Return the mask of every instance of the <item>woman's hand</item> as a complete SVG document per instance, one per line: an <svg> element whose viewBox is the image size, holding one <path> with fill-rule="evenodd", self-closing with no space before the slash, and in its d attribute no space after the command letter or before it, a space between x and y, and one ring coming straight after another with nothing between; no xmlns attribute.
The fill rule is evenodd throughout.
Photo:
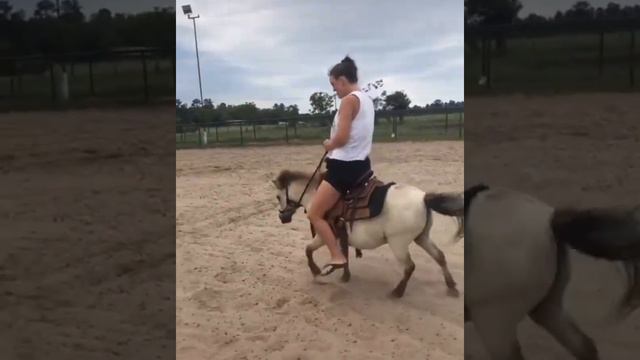
<svg viewBox="0 0 640 360"><path fill-rule="evenodd" d="M330 151L333 150L333 147L330 139L326 139L323 141L323 145L326 151Z"/></svg>

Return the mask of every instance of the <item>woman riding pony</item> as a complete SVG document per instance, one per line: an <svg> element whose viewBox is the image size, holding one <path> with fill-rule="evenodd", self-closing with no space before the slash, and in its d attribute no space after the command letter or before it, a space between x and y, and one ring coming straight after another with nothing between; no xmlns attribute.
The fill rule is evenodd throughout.
<svg viewBox="0 0 640 360"><path fill-rule="evenodd" d="M327 154L325 177L318 188L307 215L309 220L317 233L327 246L331 255L331 260L324 268L321 275L325 276L340 268L344 268L347 261L329 224L325 219L325 215L347 191L351 189L361 177L371 170L369 155L371 150L374 130L374 105L369 96L362 91L358 85L357 68L354 61L348 55L339 63L333 66L329 72L330 83L337 95L341 100L340 108L335 115L331 129L330 138L322 142Z"/></svg>

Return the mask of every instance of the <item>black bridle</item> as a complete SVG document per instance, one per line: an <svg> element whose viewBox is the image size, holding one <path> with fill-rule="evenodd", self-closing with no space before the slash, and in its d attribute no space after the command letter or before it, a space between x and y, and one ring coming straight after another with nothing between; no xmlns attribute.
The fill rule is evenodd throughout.
<svg viewBox="0 0 640 360"><path fill-rule="evenodd" d="M316 174L322 165L322 163L325 158L327 154L326 150L312 175L309 179L302 193L297 201L291 200L289 196L289 183L285 188L286 204L284 209L279 211L279 216L282 223L288 223L291 221L292 217L296 210L302 206L301 202L308 188Z"/></svg>

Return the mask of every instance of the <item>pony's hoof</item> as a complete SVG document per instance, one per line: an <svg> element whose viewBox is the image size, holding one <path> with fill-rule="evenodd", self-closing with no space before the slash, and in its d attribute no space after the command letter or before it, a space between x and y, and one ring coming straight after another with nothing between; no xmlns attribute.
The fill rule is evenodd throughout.
<svg viewBox="0 0 640 360"><path fill-rule="evenodd" d="M321 271L318 266L314 266L310 265L309 268L313 276L316 277L321 273Z"/></svg>
<svg viewBox="0 0 640 360"><path fill-rule="evenodd" d="M457 288L453 287L452 288L448 288L447 293L447 295L453 297L458 298L460 295L459 290Z"/></svg>
<svg viewBox="0 0 640 360"><path fill-rule="evenodd" d="M350 281L351 275L349 272L344 272L341 278L342 283L343 282L345 282L345 283Z"/></svg>
<svg viewBox="0 0 640 360"><path fill-rule="evenodd" d="M395 289L389 293L389 297L392 298L402 298L404 294L404 290Z"/></svg>

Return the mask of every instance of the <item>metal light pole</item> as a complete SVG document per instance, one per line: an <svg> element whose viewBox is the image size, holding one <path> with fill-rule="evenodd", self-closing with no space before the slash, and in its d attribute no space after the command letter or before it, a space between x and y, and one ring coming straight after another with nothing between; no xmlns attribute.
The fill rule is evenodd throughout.
<svg viewBox="0 0 640 360"><path fill-rule="evenodd" d="M196 24L195 20L200 17L200 15L192 16L192 10L190 5L183 5L182 8L183 12L187 17L189 19L193 20L194 33L196 52L198 72L199 85L201 105L202 106L204 105L203 101L202 88L200 68L199 59L199 55L197 37Z"/></svg>

